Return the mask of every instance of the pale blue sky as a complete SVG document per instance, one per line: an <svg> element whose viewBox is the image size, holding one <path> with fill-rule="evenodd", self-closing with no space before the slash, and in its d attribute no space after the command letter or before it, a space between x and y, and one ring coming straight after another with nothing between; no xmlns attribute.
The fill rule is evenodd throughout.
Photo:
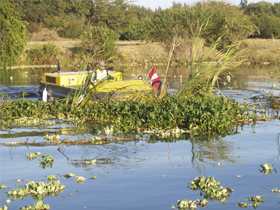
<svg viewBox="0 0 280 210"><path fill-rule="evenodd" d="M154 10L160 6L163 9L165 9L171 6L174 0L135 0L135 3L133 4L143 6L147 8L150 8ZM200 1L198 0L175 0L175 2L185 3L189 5L195 4L193 3ZM227 2L231 3L235 5L239 5L241 0L228 0ZM261 1L259 0L248 0L248 3L255 3ZM279 2L279 0L264 0L267 2L276 3L274 2Z"/></svg>

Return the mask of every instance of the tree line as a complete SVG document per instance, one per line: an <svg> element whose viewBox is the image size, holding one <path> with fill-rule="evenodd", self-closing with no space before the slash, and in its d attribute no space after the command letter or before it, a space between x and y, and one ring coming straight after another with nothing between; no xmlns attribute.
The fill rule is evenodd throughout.
<svg viewBox="0 0 280 210"><path fill-rule="evenodd" d="M78 38L82 40L78 51L82 54L96 54L102 57L107 58L114 55L114 42L117 40L131 40L160 41L170 46L174 38L183 40L196 35L199 27L204 26L198 35L205 40L207 45L211 45L221 36L219 49L222 49L241 40L248 38L276 38L280 37L280 3L269 3L264 1L256 3L248 4L247 0L241 0L240 5L236 6L223 1L201 1L191 5L183 4L174 2L170 8L164 9L158 7L154 12L152 9L138 6L127 0L38 0L1 0L1 17L0 21L1 33L1 42L0 46L1 54L1 58L0 62L1 66L10 66L18 56L23 52L27 37L34 32L38 32L43 28L53 29L57 31L60 36L66 38Z"/></svg>

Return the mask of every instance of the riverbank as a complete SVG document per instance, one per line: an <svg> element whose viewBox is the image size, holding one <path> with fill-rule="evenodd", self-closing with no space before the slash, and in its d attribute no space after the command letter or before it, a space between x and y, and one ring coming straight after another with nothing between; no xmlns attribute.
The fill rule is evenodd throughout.
<svg viewBox="0 0 280 210"><path fill-rule="evenodd" d="M140 41L118 41L116 44L116 51L121 55L119 60L115 63L119 63L133 65L153 64L155 63L165 65L167 64L168 56L168 51L162 43L158 42L149 43ZM259 65L260 64L273 64L280 62L280 39L271 40L273 39L247 39L242 42L240 49L241 51L239 55L238 60L244 59L247 64ZM48 34L38 35L29 42L27 44L25 51L27 51L39 45L43 45L48 43L52 43L60 49L60 52L64 58L63 60L69 60L70 62L74 62L71 57L75 51L80 40L64 39L53 33L50 34L46 32ZM185 41L172 57L172 65L187 64L190 57L190 41ZM23 61L26 55L22 55ZM22 61L20 65L26 65L26 63L22 64ZM208 47L204 47L205 51ZM52 64L44 64L48 66Z"/></svg>

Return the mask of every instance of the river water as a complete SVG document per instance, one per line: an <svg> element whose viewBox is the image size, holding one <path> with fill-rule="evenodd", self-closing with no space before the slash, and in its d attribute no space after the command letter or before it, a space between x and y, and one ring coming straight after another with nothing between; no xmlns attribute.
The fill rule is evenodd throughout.
<svg viewBox="0 0 280 210"><path fill-rule="evenodd" d="M187 187L196 176L210 176L221 182L221 185L234 190L224 203L209 200L206 209L237 209L235 205L241 202L253 203L245 199L259 195L263 197L265 202L259 204L258 209L280 209L280 193L273 193L269 190L280 188L277 170L280 166L279 158L280 152L279 136L280 131L279 120L275 120L246 125L237 128L237 134L224 137L193 137L189 135L180 135L162 139L146 134L128 136L133 140L114 142L103 145L85 145L65 146L58 150L60 145L46 146L44 137L48 134L60 134L62 140L67 138L76 139L85 139L94 135L98 135L98 129L85 128L81 131L77 126L61 121L56 121L56 125L35 127L14 127L4 130L0 130L0 158L1 164L0 185L5 184L7 189L1 189L0 206L7 205L9 209L17 209L21 206L32 205L37 201L30 196L17 200L7 196L7 192L13 189L22 188L28 180L39 182L47 179L47 175L55 175L66 188L57 196L44 197L43 202L49 204L52 209L170 209L173 204L176 208L177 200L190 200L203 199L199 191L194 191ZM276 66L243 66L222 75L219 82L219 90L214 94L222 94L241 103L248 102L256 102L249 97L270 93L279 94L279 75ZM2 72L0 80L0 92L10 96L13 101L21 98L24 92L29 94L26 99L37 100L38 79L46 70L40 69L38 70L14 70L10 72ZM188 78L188 72L184 66L168 70L167 80L171 90L176 91ZM53 166L44 168L40 167L38 158L32 161L27 160L26 153L40 152L47 155L51 153L54 159ZM130 76L147 75L151 67L134 67L127 70L125 75ZM8 146L4 143L26 141L30 142L34 141L39 144L33 146L23 145ZM75 177L67 178L62 175L74 173L87 179L81 184L76 183ZM272 173L264 174L261 170L260 164L270 163L273 167ZM165 67L157 67L157 73L163 77L166 71ZM96 163L92 165L85 162L96 159ZM12 199L10 205L4 202L8 199ZM229 82L227 76L232 76ZM259 98L257 102L263 101Z"/></svg>

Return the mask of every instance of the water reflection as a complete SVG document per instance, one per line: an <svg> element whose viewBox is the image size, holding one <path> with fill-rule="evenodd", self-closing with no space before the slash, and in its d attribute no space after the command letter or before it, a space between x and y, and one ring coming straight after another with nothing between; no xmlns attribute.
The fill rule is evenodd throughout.
<svg viewBox="0 0 280 210"><path fill-rule="evenodd" d="M149 151L150 145L155 144L164 146L165 147L168 142L168 149L165 149L166 153L162 156L168 159L171 164L173 164L174 168L181 167L182 164L173 159L174 153L172 149L175 145L173 144L190 144L190 148L191 148L189 156L194 170L201 174L206 170L206 165L217 166L217 162L232 164L240 161L241 160L233 155L235 147L234 142L226 140L224 137L217 136L213 137L208 137L184 135L179 138L158 139L156 136L145 135L141 137L137 136L130 141L121 141L117 143L112 143L105 145L95 145L89 144L83 145L79 145L83 152L79 159L71 158L71 154L66 146L61 146L59 150L62 155L68 160L68 164L79 168L80 167L87 171L94 170L94 167L100 167L106 171L106 165L110 166L110 170L121 169L129 164L129 170L136 167L139 168L138 164L142 164L148 161L148 162L156 158L154 153ZM97 160L95 164L89 164L90 161L95 159Z"/></svg>
<svg viewBox="0 0 280 210"><path fill-rule="evenodd" d="M276 161L279 160L280 154L280 133L279 133L276 138L276 145L278 153L278 154L275 155L270 161L272 162L272 166L276 164L274 163L278 162Z"/></svg>

